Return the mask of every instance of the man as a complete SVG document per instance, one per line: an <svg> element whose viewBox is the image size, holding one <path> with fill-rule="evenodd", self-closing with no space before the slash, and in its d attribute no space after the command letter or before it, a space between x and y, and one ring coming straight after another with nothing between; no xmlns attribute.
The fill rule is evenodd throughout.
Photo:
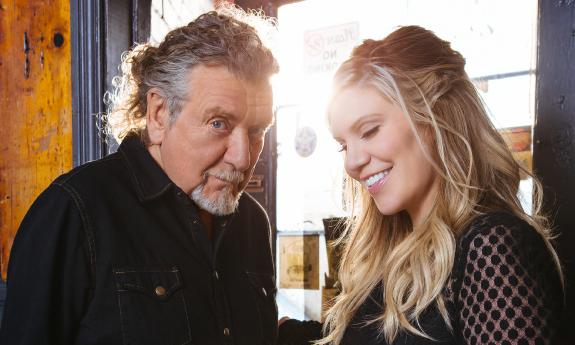
<svg viewBox="0 0 575 345"><path fill-rule="evenodd" d="M248 194L242 194L261 152L265 133L272 123L272 98L269 77L277 71L277 63L252 27L228 14L209 12L186 26L170 32L158 47L144 46L136 48L125 58L124 75L119 81L113 110L109 116L113 131L125 136L117 153L77 168L55 180L38 198L23 221L14 244L9 266L7 300L0 338L2 344L265 344L274 343L277 331L277 314L269 222L264 210Z"/></svg>

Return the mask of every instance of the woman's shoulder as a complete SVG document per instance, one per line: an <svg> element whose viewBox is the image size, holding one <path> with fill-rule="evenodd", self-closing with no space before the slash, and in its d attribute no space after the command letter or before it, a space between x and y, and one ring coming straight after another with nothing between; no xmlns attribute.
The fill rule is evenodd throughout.
<svg viewBox="0 0 575 345"><path fill-rule="evenodd" d="M455 261L452 273L451 294L457 311L455 314L459 321L461 336L470 342L486 339L494 339L499 343L505 341L540 341L553 339L557 331L557 317L562 309L562 292L560 276L557 271L553 253L548 246L548 241L530 224L516 215L503 212L482 215L471 221L460 233L458 238Z"/></svg>
<svg viewBox="0 0 575 345"><path fill-rule="evenodd" d="M493 212L478 216L471 221L459 233L457 238L456 259L455 266L467 264L471 261L475 262L481 258L496 262L500 259L504 262L509 261L513 262L513 258L517 259L521 258L523 263L530 264L545 262L552 263L552 256L545 239L533 226L523 219L509 212ZM482 259L479 263L484 263Z"/></svg>
<svg viewBox="0 0 575 345"><path fill-rule="evenodd" d="M488 213L477 216L472 220L462 229L457 233L457 248L458 256L469 254L473 249L478 250L498 252L503 255L514 250L548 253L547 243L543 237L530 223L516 215L509 212L500 211Z"/></svg>
<svg viewBox="0 0 575 345"><path fill-rule="evenodd" d="M491 212L479 215L475 217L462 229L461 228L457 235L459 242L461 242L480 236L484 236L493 232L499 236L503 236L507 232L511 232L521 230L521 229L527 233L532 233L536 232L534 228L523 219L512 213L504 211L500 211L498 212Z"/></svg>

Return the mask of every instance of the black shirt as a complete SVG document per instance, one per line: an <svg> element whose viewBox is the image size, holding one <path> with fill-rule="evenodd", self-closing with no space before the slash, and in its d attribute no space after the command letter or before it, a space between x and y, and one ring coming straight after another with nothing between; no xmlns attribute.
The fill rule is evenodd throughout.
<svg viewBox="0 0 575 345"><path fill-rule="evenodd" d="M252 197L244 193L235 214L225 217L215 217L213 241L209 240L196 206L186 194L171 181L136 137L128 137L122 143L117 153L77 168L55 180L37 199L22 222L14 242L9 264L7 298L0 336L0 344L175 344L235 344L240 345L273 344L277 332L277 309L269 223L266 213Z"/></svg>

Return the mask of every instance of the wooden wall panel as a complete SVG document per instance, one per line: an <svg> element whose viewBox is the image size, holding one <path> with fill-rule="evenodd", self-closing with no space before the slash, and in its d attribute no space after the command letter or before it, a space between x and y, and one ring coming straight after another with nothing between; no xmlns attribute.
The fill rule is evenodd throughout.
<svg viewBox="0 0 575 345"><path fill-rule="evenodd" d="M24 215L35 198L56 176L72 168L72 128L70 22L70 0L0 0L0 265L2 277L6 277L7 263L13 238Z"/></svg>

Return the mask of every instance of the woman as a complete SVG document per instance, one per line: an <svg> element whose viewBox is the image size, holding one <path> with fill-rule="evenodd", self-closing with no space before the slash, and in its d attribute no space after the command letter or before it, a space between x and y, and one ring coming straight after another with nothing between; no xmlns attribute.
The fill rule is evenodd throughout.
<svg viewBox="0 0 575 345"><path fill-rule="evenodd" d="M557 320L563 301L561 270L557 256L550 243L551 234L545 218L540 211L540 185L534 177L535 191L533 215L524 213L517 196L521 173L530 174L515 161L502 138L490 121L479 96L464 70L465 58L431 32L416 26L401 27L381 41L368 40L354 50L350 59L339 68L334 79L334 94L328 110L328 119L333 136L341 145L347 174L351 179L350 197L353 215L343 238L344 250L339 273L342 290L328 314L320 344L551 344L557 336ZM297 321L290 320L281 325L280 334L297 333Z"/></svg>

